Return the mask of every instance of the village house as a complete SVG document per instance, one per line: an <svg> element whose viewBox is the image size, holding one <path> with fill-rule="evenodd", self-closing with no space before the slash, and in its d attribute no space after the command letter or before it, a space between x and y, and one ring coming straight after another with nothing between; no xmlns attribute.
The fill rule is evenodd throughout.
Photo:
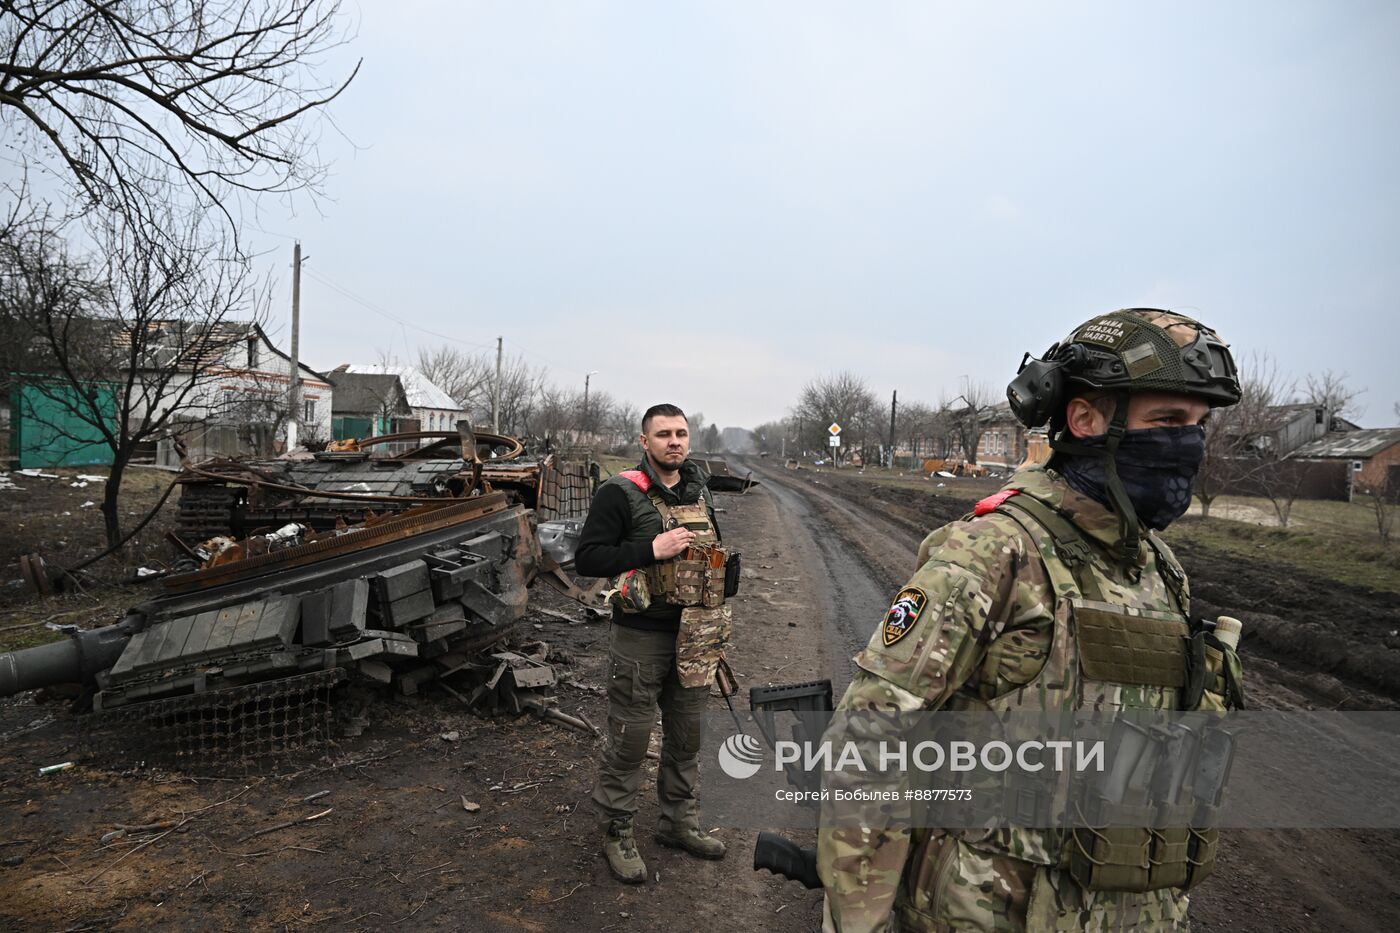
<svg viewBox="0 0 1400 933"><path fill-rule="evenodd" d="M332 378L341 373L375 375L394 375L400 378L412 415L400 421L401 431L456 431L456 421L468 418L468 414L462 406L415 368L393 364L342 364L331 372Z"/></svg>
<svg viewBox="0 0 1400 933"><path fill-rule="evenodd" d="M219 344L218 358L201 373L186 396L182 389L192 380L188 374L174 377L155 401L155 413L184 397L172 416L169 437L158 444L154 452L157 463L174 466L181 460L173 440L178 437L190 459L197 460L220 456L267 456L282 451L286 442L286 426L290 415L298 421L298 444L312 449L330 440L333 388L327 377L302 363L296 368L300 379L299 410L290 414L287 409L292 368L289 354L276 347L258 323L226 321L217 323L207 338ZM141 418L146 412L138 407L132 414Z"/></svg>
<svg viewBox="0 0 1400 933"><path fill-rule="evenodd" d="M1293 452L1292 459L1319 461L1348 461L1350 466L1351 487L1353 491L1376 491L1387 490L1393 495L1400 491L1400 427L1359 429L1333 433L1303 446Z"/></svg>
<svg viewBox="0 0 1400 933"><path fill-rule="evenodd" d="M329 439L333 388L323 375L301 364L299 411L287 412L291 367L289 356L275 346L257 322L220 321L210 325L178 320L158 320L145 323L141 338L140 367L133 373L116 371L83 384L83 393L99 401L109 427L124 412L131 427L167 416L163 437L137 447L136 459L177 467L184 455L195 460L219 456L267 456L284 446L289 417L297 418L301 442L312 447ZM76 390L60 379L36 375L14 380L10 409L12 459L27 466L111 463L111 449L82 407L71 400ZM109 327L117 361L131 356L132 333Z"/></svg>
<svg viewBox="0 0 1400 933"><path fill-rule="evenodd" d="M1275 406L1267 409L1260 425L1250 427L1250 436L1237 438L1237 448L1254 455L1271 459L1284 459L1302 447L1330 434L1359 430L1358 425L1328 410L1324 405L1310 402Z"/></svg>
<svg viewBox="0 0 1400 933"><path fill-rule="evenodd" d="M978 418L982 428L982 433L977 446L977 463L991 469L1014 470L1026 459L1026 430L1011 411L1009 403L1004 402L979 412Z"/></svg>
<svg viewBox="0 0 1400 933"><path fill-rule="evenodd" d="M332 439L337 440L365 438L397 433L417 429L406 426L413 413L400 377L394 374L353 373L336 370L327 375L334 385L334 407L332 413Z"/></svg>

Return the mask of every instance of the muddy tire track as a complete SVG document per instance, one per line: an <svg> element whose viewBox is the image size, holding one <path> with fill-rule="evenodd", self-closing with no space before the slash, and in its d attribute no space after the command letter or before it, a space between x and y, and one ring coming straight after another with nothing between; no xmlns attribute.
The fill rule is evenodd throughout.
<svg viewBox="0 0 1400 933"><path fill-rule="evenodd" d="M811 606L822 620L822 666L832 680L837 697L844 691L853 671L852 657L866 644L879 621L880 613L913 570L919 536L910 523L843 502L839 494L807 480L744 463L744 469L754 469L777 506L782 538L804 577L811 582Z"/></svg>

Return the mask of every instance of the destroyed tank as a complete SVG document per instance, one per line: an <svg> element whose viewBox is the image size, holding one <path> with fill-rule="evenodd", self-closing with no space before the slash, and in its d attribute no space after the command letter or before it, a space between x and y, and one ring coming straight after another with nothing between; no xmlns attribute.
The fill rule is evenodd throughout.
<svg viewBox="0 0 1400 933"><path fill-rule="evenodd" d="M199 543L215 536L243 538L297 523L322 531L360 522L374 514L397 512L428 501L466 496L475 491L503 491L515 502L536 511L540 521L581 520L587 512L598 477L598 466L589 459L567 460L552 454L529 458L521 441L505 435L475 433L464 427L454 432L415 432L336 442L331 450L298 456L258 460L221 459L186 465L176 480L181 486L175 533L178 546L188 554Z"/></svg>
<svg viewBox="0 0 1400 933"><path fill-rule="evenodd" d="M0 697L35 688L68 683L83 684L97 719L121 730L154 730L145 745L187 758L231 752L246 756L285 749L328 737L331 689L351 677L389 686L412 695L427 682L466 669L480 653L510 636L526 608L529 584L544 571L559 569L541 550L537 512L482 478L492 473L460 459L454 476L467 472L472 495L401 504L403 510L378 513L355 525L320 530L295 522L202 558L203 567L162 577L159 595L133 609L116 625L71 633L67 640L0 656ZM310 490L295 491L303 507L313 499ZM540 472L528 478L538 498ZM363 510L366 503L342 499Z"/></svg>

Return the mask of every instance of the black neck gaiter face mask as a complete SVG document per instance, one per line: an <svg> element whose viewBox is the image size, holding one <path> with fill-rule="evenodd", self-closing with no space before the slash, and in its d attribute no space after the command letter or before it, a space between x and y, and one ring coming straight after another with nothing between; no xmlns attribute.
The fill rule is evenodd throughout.
<svg viewBox="0 0 1400 933"><path fill-rule="evenodd" d="M1195 479L1204 456L1204 427L1194 426L1155 428L1125 431L1115 456L1118 475L1141 524L1156 530L1164 529L1189 509ZM1107 507L1111 504L1106 488L1105 464L1103 458L1061 454L1056 459L1056 465L1070 487ZM1090 438L1077 438L1076 443L1084 447L1104 449L1109 435L1105 434Z"/></svg>

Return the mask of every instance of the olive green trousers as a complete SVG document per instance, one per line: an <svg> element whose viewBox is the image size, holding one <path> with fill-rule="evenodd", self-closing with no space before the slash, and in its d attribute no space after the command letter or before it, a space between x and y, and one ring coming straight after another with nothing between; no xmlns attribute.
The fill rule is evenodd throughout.
<svg viewBox="0 0 1400 933"><path fill-rule="evenodd" d="M704 714L710 687L685 688L680 685L675 666L675 634L634 629L611 625L608 691L609 705L607 739L592 799L600 826L616 819L629 818L635 813L650 737L659 707L662 725L662 740L657 780L661 830L698 826L696 791L698 776L698 755L704 735Z"/></svg>

